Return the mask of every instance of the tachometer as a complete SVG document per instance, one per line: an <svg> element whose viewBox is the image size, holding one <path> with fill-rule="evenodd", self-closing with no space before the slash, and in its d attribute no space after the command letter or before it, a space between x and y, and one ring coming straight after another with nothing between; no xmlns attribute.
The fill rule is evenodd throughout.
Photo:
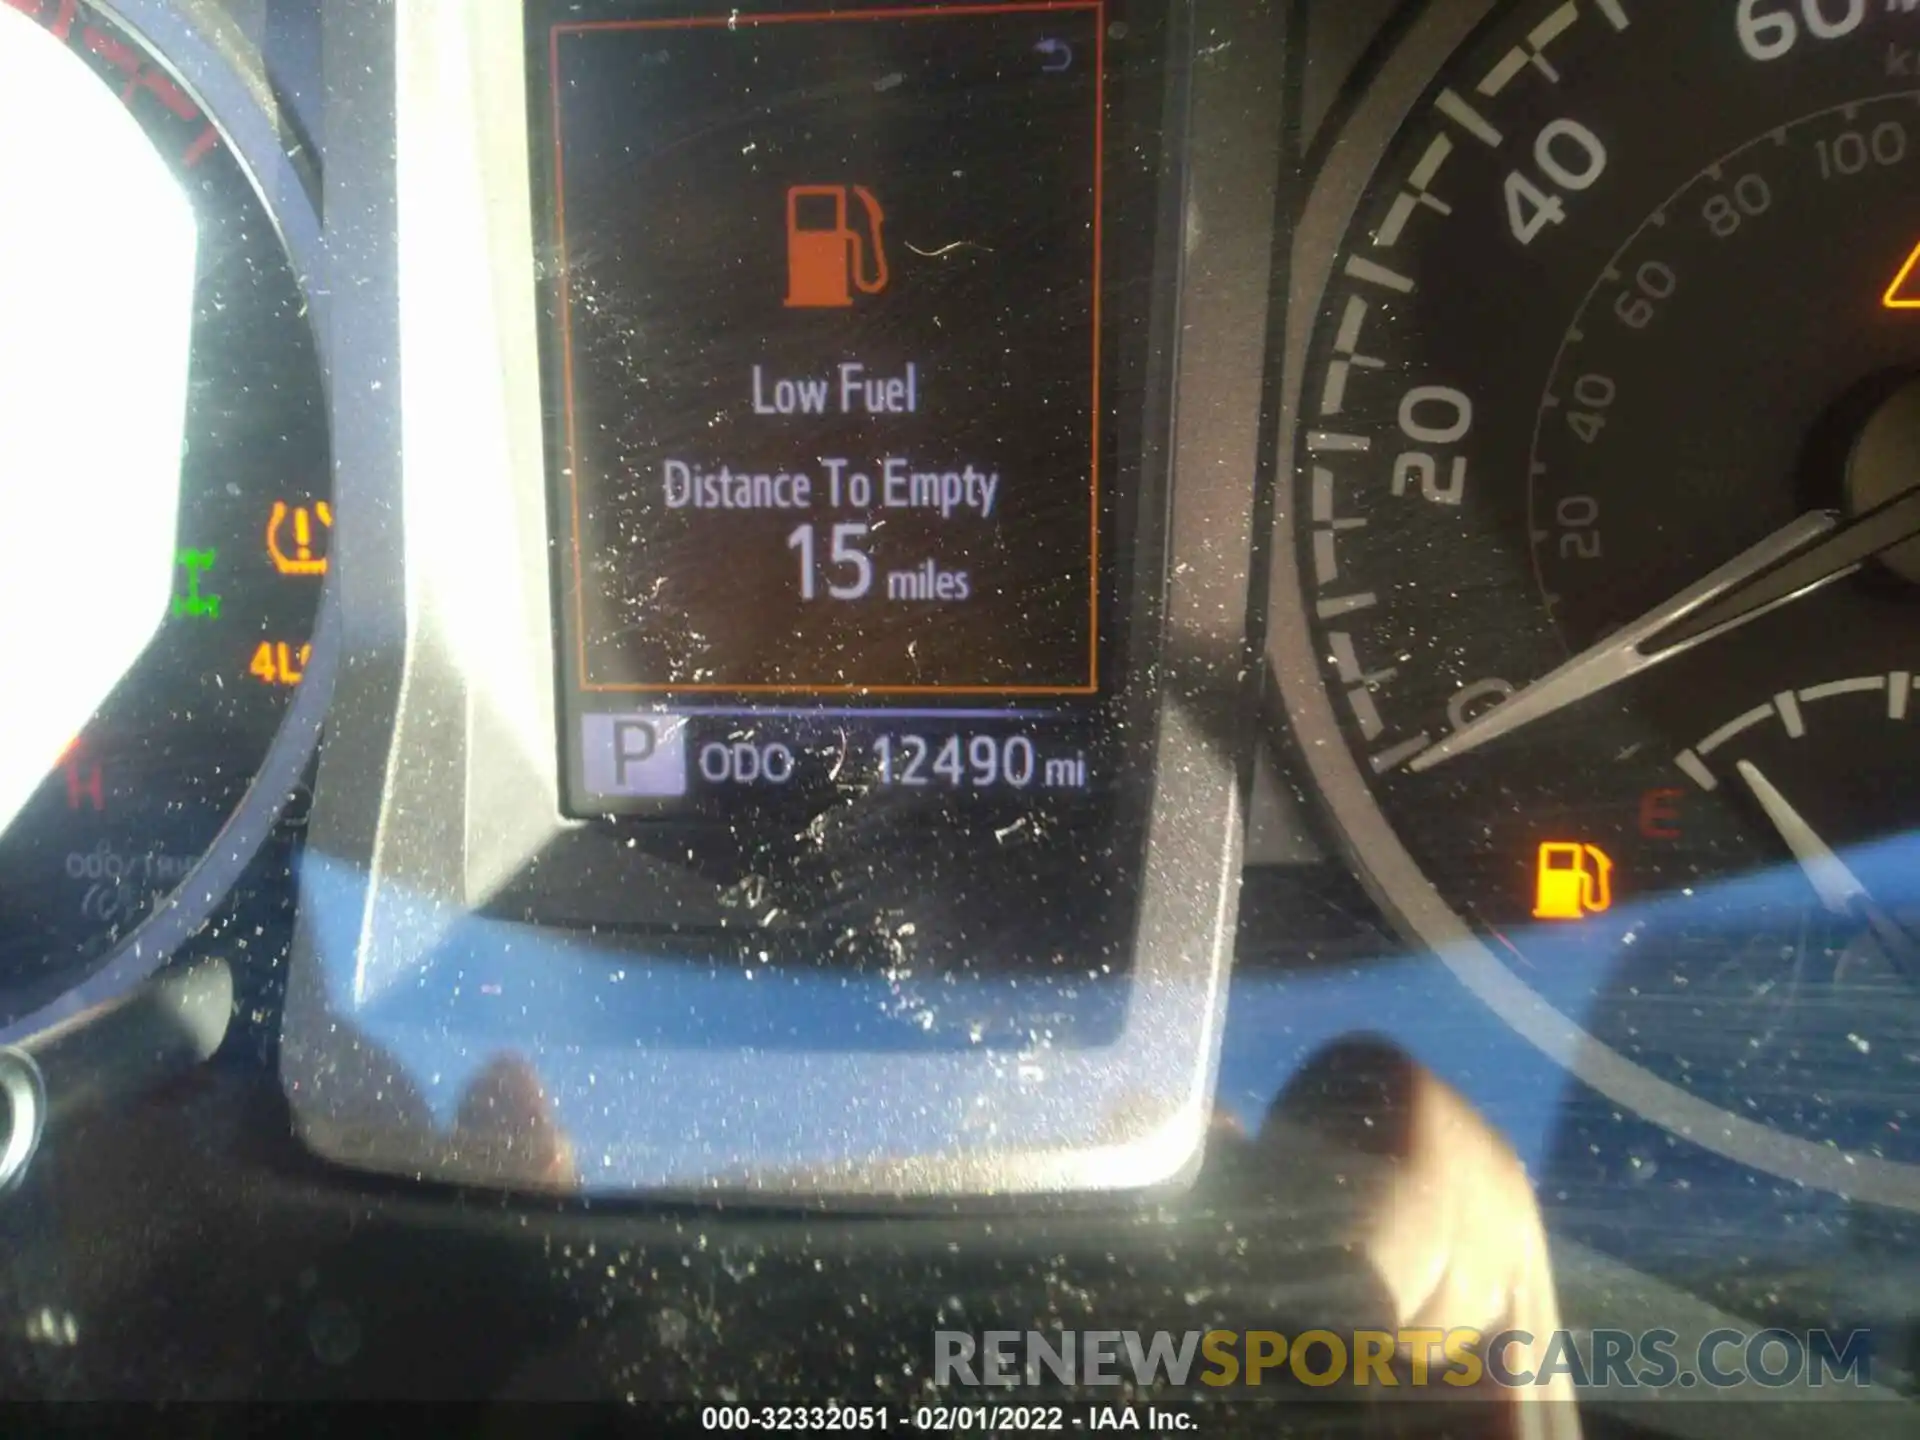
<svg viewBox="0 0 1920 1440"><path fill-rule="evenodd" d="M1511 6L1431 5L1353 121L1305 217L1288 362L1292 491L1278 543L1274 656L1307 755L1357 857L1401 921L1517 1025L1603 1091L1711 1147L1795 1179L1896 1204L1920 1205L1920 1147L1903 1119L1920 1085L1920 892L1911 844L1920 815L1920 548L1920 14L1864 0L1738 0L1685 6L1637 0L1531 0Z"/></svg>
<svg viewBox="0 0 1920 1440"><path fill-rule="evenodd" d="M120 95L191 200L198 227L197 267L171 610L153 640L0 840L0 1040L53 1021L149 971L201 923L250 858L299 777L318 726L316 632L333 528L326 401L307 303L288 250L317 231L305 194L280 148L252 145L243 160L230 125L265 131L248 92L165 7L125 6L127 23L76 0L8 0L67 46ZM135 33L143 16L207 53L191 79L156 56L164 35ZM113 276L71 274L49 254L46 284L112 285ZM99 424L113 425L116 395L98 395ZM85 545L85 535L46 536L47 546ZM34 143L59 144L59 116ZM23 26L8 43L44 43ZM276 197L272 214L260 196L263 182ZM128 247L142 243L136 224L122 239Z"/></svg>

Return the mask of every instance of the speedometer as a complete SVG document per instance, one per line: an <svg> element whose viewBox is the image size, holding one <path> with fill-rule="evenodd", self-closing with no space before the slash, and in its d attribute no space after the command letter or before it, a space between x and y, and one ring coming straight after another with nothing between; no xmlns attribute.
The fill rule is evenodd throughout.
<svg viewBox="0 0 1920 1440"><path fill-rule="evenodd" d="M1430 5L1352 117L1298 235L1283 471L1293 474L1277 547L1273 656L1308 761L1357 859L1397 918L1513 1023L1604 1092L1709 1147L1786 1177L1891 1203L1920 1204L1920 1145L1905 1113L1920 1088L1920 895L1910 833L1920 818L1920 495L1920 13L1867 0L1746 0L1680 5L1637 0Z"/></svg>
<svg viewBox="0 0 1920 1440"><path fill-rule="evenodd" d="M0 1040L61 1020L152 970L201 926L259 846L301 775L317 731L326 659L315 651L333 528L326 400L307 300L290 251L313 245L318 226L274 124L257 109L264 88L237 79L211 44L168 6L131 3L108 9L69 0L8 0L43 29L10 23L5 44L64 47L122 99L193 208L197 257L170 606L154 637L0 839ZM65 256L45 256L47 286L128 284L112 274L75 273ZM116 406L133 398L104 391L92 397L99 424L114 425ZM44 537L49 550L87 545L85 533ZM61 116L52 115L37 143L60 144ZM138 217L130 214L122 246L142 244ZM73 387L102 389L84 372L69 377Z"/></svg>

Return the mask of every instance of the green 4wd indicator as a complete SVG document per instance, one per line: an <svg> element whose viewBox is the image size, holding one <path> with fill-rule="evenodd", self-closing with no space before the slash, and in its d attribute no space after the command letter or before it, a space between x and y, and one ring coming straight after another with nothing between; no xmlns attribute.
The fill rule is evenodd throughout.
<svg viewBox="0 0 1920 1440"><path fill-rule="evenodd" d="M175 594L171 611L176 618L202 618L212 620L219 619L221 599L219 595L202 593L202 582L217 563L218 549L183 549L177 552L177 563L186 573L186 594Z"/></svg>

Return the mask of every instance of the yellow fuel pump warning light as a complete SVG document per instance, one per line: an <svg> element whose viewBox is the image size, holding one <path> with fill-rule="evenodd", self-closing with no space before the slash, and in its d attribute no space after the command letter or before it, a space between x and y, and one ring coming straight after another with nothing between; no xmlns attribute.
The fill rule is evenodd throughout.
<svg viewBox="0 0 1920 1440"><path fill-rule="evenodd" d="M1610 910L1612 860L1596 846L1572 842L1544 842L1538 849L1534 919L1563 921L1578 920Z"/></svg>

